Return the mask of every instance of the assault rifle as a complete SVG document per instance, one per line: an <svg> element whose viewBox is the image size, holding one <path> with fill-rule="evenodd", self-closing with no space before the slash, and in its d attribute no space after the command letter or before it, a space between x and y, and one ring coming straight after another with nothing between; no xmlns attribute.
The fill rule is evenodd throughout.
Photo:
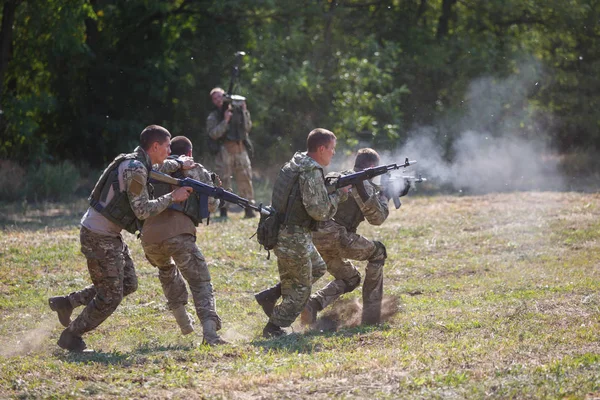
<svg viewBox="0 0 600 400"><path fill-rule="evenodd" d="M386 174L382 176L381 184L384 194L388 199L392 198L396 209L399 209L401 205L400 198L401 197L406 195L413 184L428 181L420 175L418 177L414 176L401 176L397 177Z"/></svg>
<svg viewBox="0 0 600 400"><path fill-rule="evenodd" d="M209 218L208 203L208 197L212 197L235 204L243 208L250 208L260 213L268 216L272 213L271 209L261 205L257 206L252 203L248 200L239 196L220 187L216 187L187 177L183 179L178 179L168 175L155 171L150 171L150 180L169 184L181 187L190 187L199 194L200 198L201 218Z"/></svg>
<svg viewBox="0 0 600 400"><path fill-rule="evenodd" d="M340 176L329 176L325 178L325 184L333 190L347 186L354 185L381 175L387 174L388 172L402 168L405 168L416 163L418 161L410 161L406 157L404 164L391 164L368 168L361 171L346 175Z"/></svg>

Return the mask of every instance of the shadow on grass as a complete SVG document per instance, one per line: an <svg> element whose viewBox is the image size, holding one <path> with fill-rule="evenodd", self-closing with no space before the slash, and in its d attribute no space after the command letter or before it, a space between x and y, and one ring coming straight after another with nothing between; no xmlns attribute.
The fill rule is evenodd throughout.
<svg viewBox="0 0 600 400"><path fill-rule="evenodd" d="M135 364L144 364L149 360L143 356L157 355L155 353L175 351L190 351L196 348L192 345L170 344L165 345L157 344L144 344L129 352L111 351L113 352L92 351L77 353L63 353L62 358L60 355L57 357L72 363L95 363L107 365L121 365L125 366Z"/></svg>
<svg viewBox="0 0 600 400"><path fill-rule="evenodd" d="M77 227L81 218L88 206L86 199L62 203L42 203L38 204L18 203L7 203L0 204L0 230L23 230L32 231L49 228Z"/></svg>
<svg viewBox="0 0 600 400"><path fill-rule="evenodd" d="M303 332L295 332L283 337L271 339L260 339L252 341L251 345L262 348L266 350L285 351L285 352L309 354L323 350L323 339L342 337L350 337L354 336L360 341L360 336L379 331L385 331L391 329L387 323L379 325L362 325L351 328L345 328L337 330L320 330L316 329Z"/></svg>

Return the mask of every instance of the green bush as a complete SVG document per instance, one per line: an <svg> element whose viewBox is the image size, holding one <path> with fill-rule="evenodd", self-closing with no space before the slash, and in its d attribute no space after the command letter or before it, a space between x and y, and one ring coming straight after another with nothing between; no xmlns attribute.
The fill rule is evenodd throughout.
<svg viewBox="0 0 600 400"><path fill-rule="evenodd" d="M34 169L30 169L27 175L26 196L28 200L39 201L60 201L70 199L77 190L81 176L79 171L71 161L64 161L58 164L49 164L45 163Z"/></svg>

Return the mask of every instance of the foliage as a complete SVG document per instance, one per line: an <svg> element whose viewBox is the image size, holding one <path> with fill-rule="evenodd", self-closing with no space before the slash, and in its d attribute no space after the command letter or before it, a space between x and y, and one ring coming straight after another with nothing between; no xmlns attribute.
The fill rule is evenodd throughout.
<svg viewBox="0 0 600 400"><path fill-rule="evenodd" d="M354 0L343 2L270 0L266 1L230 0L225 2L146 0L117 1L79 0L7 0L2 12L14 16L14 24L2 27L0 81L0 156L28 164L43 161L84 160L97 168L136 144L139 131L150 123L163 124L174 133L192 137L199 152L203 151L205 119L212 106L207 92L214 86L227 87L235 50L246 50L237 93L247 97L254 124L252 135L260 157L254 162L264 167L283 162L295 150L304 148L305 133L317 126L331 128L350 149L365 142L377 147L393 148L405 142L414 128L436 125L450 150L452 141L463 129L475 127L495 135L504 132L543 139L563 150L598 145L598 122L594 112L599 100L597 35L600 3L578 0L541 2L513 0L466 1L446 0ZM483 80L498 112L469 115L473 90ZM514 84L504 90L493 84L507 79ZM474 126L464 127L464 116Z"/></svg>

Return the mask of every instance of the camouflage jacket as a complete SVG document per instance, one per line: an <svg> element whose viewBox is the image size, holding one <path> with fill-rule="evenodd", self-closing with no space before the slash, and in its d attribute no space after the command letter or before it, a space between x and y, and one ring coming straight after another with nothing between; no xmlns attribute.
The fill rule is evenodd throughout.
<svg viewBox="0 0 600 400"><path fill-rule="evenodd" d="M216 109L211 112L207 118L206 127L207 132L210 139L214 140L218 140L222 138L227 134L229 125L223 118L221 114L220 110ZM248 135L252 127L252 123L250 113L246 110L244 114L245 128L246 134Z"/></svg>

